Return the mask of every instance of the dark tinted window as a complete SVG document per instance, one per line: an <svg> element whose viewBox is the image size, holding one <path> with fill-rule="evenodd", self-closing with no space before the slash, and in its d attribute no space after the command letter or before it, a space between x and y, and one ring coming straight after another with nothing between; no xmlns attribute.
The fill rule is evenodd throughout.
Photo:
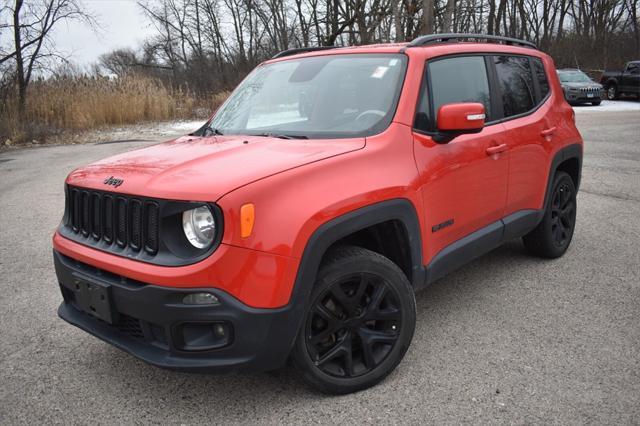
<svg viewBox="0 0 640 426"><path fill-rule="evenodd" d="M540 90L540 100L545 98L549 92L549 86L542 61L538 58L532 58L534 69Z"/></svg>
<svg viewBox="0 0 640 426"><path fill-rule="evenodd" d="M532 109L536 105L532 73L529 63L529 59L525 57L507 56L499 56L494 58L498 80L501 89L504 112L504 116L508 117L524 113Z"/></svg>
<svg viewBox="0 0 640 426"><path fill-rule="evenodd" d="M491 117L490 105L489 86L484 58L480 56L449 58L428 63L427 76L430 82L432 104L430 105L428 90L423 89L416 118L415 127L422 130L435 130L435 119L438 110L443 104L462 102L479 102L484 104L487 116Z"/></svg>

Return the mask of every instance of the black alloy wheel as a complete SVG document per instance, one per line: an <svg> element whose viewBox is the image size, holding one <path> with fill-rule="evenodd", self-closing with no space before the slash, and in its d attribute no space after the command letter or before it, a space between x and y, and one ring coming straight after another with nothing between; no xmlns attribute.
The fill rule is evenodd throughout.
<svg viewBox="0 0 640 426"><path fill-rule="evenodd" d="M553 182L552 190L549 195L549 201L539 224L528 234L523 237L524 245L530 253L536 256L548 258L556 258L562 256L570 245L574 232L576 224L577 202L576 197L577 193L573 179L564 171L556 171Z"/></svg>
<svg viewBox="0 0 640 426"><path fill-rule="evenodd" d="M325 256L317 275L292 353L293 364L300 370L305 381L322 392L333 394L344 394L358 391L373 386L385 378L401 361L407 351L413 336L416 318L416 308L414 292L405 274L394 262L378 253L357 246L342 246L331 249Z"/></svg>
<svg viewBox="0 0 640 426"><path fill-rule="evenodd" d="M362 272L345 277L340 281L334 283L321 294L316 299L306 323L306 341L307 349L316 366L325 373L337 377L356 377L368 373L377 367L391 351L398 340L402 323L398 297L390 287L379 277L370 273Z"/></svg>
<svg viewBox="0 0 640 426"><path fill-rule="evenodd" d="M564 247L572 235L575 224L576 211L575 206L575 196L573 193L573 188L566 182L562 182L556 189L553 195L553 199L551 209L551 230L554 242L557 247Z"/></svg>

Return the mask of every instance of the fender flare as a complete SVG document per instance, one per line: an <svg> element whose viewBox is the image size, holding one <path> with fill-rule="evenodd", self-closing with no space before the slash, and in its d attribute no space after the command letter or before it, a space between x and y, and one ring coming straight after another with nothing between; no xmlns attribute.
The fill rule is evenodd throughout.
<svg viewBox="0 0 640 426"><path fill-rule="evenodd" d="M545 194L543 209L541 211L540 220L541 220L548 206L551 194L553 183L558 166L565 161L571 159L576 159L578 163L578 172L576 184L576 192L578 191L580 186L583 157L583 145L575 143L567 146L559 150L554 156L551 162Z"/></svg>
<svg viewBox="0 0 640 426"><path fill-rule="evenodd" d="M422 259L422 237L417 212L412 202L403 198L398 198L384 201L362 207L332 219L318 227L307 241L298 269L291 297L288 304L290 309L289 314L290 328L296 334L289 336L290 342L289 353L293 346L307 308L317 273L323 256L332 244L344 237L358 231L377 224L391 220L397 220L405 226L411 257L412 275L410 281L416 290L424 284L426 274Z"/></svg>
<svg viewBox="0 0 640 426"><path fill-rule="evenodd" d="M391 220L397 220L404 226L410 249L412 273L409 279L414 286L424 280L424 270L422 262L422 237L417 212L412 202L403 198L397 198L383 201L362 207L332 219L318 227L307 241L300 263L293 292L292 299L296 299L302 293L309 293L320 265L321 259L329 247L337 241L360 230ZM305 287L309 287L308 291Z"/></svg>

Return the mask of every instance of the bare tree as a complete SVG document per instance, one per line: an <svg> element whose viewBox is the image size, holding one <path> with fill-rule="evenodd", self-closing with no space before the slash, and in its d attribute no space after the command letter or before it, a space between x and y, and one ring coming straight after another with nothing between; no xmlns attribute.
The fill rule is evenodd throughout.
<svg viewBox="0 0 640 426"><path fill-rule="evenodd" d="M435 32L435 5L434 0L423 0L423 21L424 19L423 32L425 34L430 34Z"/></svg>
<svg viewBox="0 0 640 426"><path fill-rule="evenodd" d="M452 27L452 23L454 12L455 4L455 0L447 0L442 21L442 32L445 33L452 32L453 28Z"/></svg>
<svg viewBox="0 0 640 426"><path fill-rule="evenodd" d="M79 0L34 0L25 2L24 0L15 0L14 5L3 8L11 12L12 19L9 24L3 24L13 32L12 49L3 53L0 59L0 65L7 62L12 61L15 65L15 76L18 92L18 110L20 117L24 116L28 88L34 73L44 68L48 59L57 57L61 58L50 41L52 30L62 22L72 20L79 20L94 27L97 23L92 16L84 10Z"/></svg>
<svg viewBox="0 0 640 426"><path fill-rule="evenodd" d="M100 66L112 73L117 75L122 76L131 71L134 67L138 66L142 63L138 59L136 53L133 49L118 49L111 52L101 55L99 59Z"/></svg>

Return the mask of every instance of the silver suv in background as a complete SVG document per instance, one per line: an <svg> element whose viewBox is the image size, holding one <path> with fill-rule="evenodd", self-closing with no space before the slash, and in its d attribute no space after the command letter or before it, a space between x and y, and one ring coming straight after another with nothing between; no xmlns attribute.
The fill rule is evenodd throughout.
<svg viewBox="0 0 640 426"><path fill-rule="evenodd" d="M595 106L600 105L603 95L603 86L593 80L585 73L578 69L559 69L557 71L566 101L573 105L585 103L590 103Z"/></svg>

